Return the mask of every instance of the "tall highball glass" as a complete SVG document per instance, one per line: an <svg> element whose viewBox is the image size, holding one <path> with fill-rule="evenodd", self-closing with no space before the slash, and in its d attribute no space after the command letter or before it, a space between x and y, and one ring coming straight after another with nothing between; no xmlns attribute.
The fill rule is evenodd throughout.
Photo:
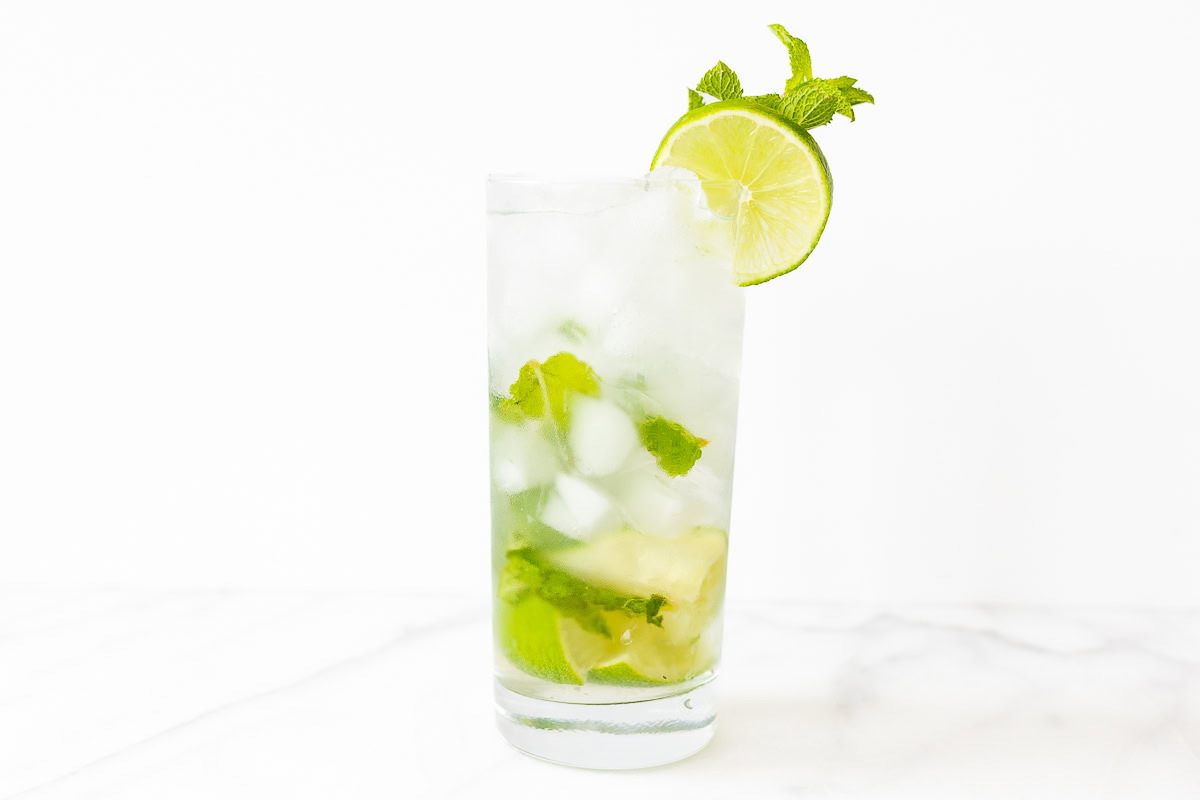
<svg viewBox="0 0 1200 800"><path fill-rule="evenodd" d="M593 768L634 768L672 762L702 749L713 736L716 718L714 684L720 656L744 309L742 291L731 282L729 223L708 210L700 185L690 173L662 169L645 178L592 181L549 181L499 176L488 179L488 327L493 588L497 717L502 734L519 749L551 761Z"/></svg>

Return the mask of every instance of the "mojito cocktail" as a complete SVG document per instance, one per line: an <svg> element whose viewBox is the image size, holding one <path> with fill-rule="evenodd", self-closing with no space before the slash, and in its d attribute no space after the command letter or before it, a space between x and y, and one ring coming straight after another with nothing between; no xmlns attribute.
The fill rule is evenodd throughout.
<svg viewBox="0 0 1200 800"><path fill-rule="evenodd" d="M679 696L712 678L719 658L744 305L742 291L729 281L728 223L711 212L696 176L681 170L662 170L644 179L591 183L551 183L498 178L489 182L489 340L492 524L497 678L503 689L526 698L586 705L625 703ZM681 700L673 705L701 729L711 722L711 709L687 709Z"/></svg>
<svg viewBox="0 0 1200 800"><path fill-rule="evenodd" d="M495 177L488 184L490 456L496 693L500 729L515 746L544 758L585 767L622 768L667 763L699 750L712 736L717 711L712 686L720 658L744 309L743 286L764 282L798 267L816 246L831 208L831 182L826 161L807 130L871 98L849 78L813 79L805 43L772 26L787 47L794 72L783 94L745 97L734 72L719 62L689 94L689 111L669 130L645 178L601 181L556 181Z"/></svg>

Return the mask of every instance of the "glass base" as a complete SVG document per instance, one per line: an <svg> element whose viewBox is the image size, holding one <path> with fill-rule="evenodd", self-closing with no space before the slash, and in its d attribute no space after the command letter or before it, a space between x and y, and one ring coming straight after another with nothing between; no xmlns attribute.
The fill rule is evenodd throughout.
<svg viewBox="0 0 1200 800"><path fill-rule="evenodd" d="M556 763L593 769L632 769L663 765L683 759L703 749L714 735L717 711L715 689L712 681L671 697L625 703L589 704L566 703L537 699L513 692L496 683L497 725L509 743L527 754Z"/></svg>

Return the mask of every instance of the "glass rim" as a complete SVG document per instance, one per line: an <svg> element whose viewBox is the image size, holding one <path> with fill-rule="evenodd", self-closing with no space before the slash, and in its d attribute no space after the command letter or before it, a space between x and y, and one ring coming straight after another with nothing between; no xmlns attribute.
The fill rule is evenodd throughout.
<svg viewBox="0 0 1200 800"><path fill-rule="evenodd" d="M546 175L516 172L518 173L487 173L486 182L490 185L534 185L557 186L583 185L610 186L635 185L649 180L648 174L633 176L605 175Z"/></svg>
<svg viewBox="0 0 1200 800"><path fill-rule="evenodd" d="M649 172L638 176L573 176L569 175L549 176L521 173L488 173L486 185L488 214L560 213L589 214L619 207L632 200L633 196L641 193L677 190L686 184L694 184L698 189L702 184L693 173L680 170L682 174Z"/></svg>

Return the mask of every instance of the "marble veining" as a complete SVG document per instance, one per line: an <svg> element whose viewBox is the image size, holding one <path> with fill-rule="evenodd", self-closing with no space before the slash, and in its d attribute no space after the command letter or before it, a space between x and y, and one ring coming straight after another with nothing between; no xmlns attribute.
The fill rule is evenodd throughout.
<svg viewBox="0 0 1200 800"><path fill-rule="evenodd" d="M1200 797L1200 612L959 607L851 607L730 599L718 734L708 750L680 764L632 773L593 773L536 762L509 748L493 729L487 601L481 597L384 594L231 592L0 591L0 800L66 798L491 798L540 796L609 799L622 792L692 798L831 798L1193 800Z"/></svg>

